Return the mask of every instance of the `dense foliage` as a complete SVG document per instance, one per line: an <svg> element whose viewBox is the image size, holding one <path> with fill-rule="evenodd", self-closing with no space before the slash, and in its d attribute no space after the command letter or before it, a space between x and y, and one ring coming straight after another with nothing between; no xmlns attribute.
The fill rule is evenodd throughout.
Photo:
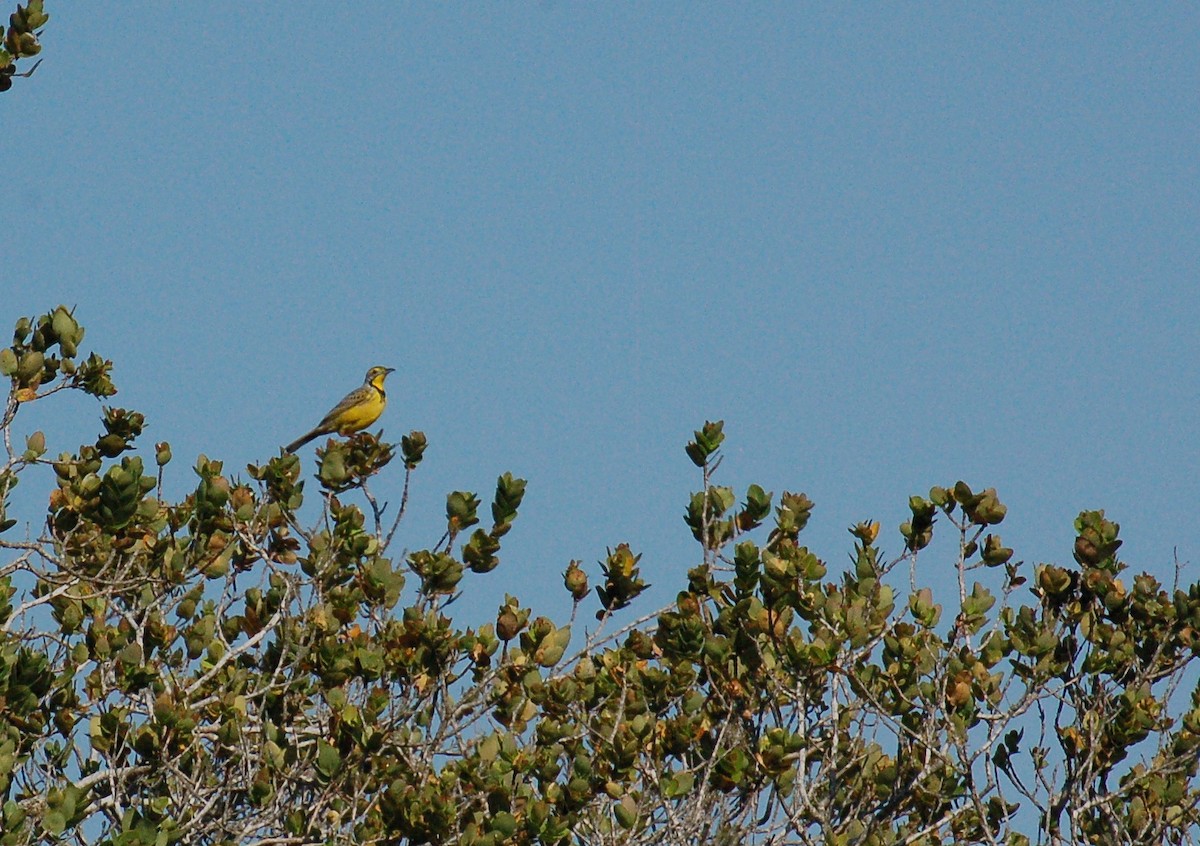
<svg viewBox="0 0 1200 846"><path fill-rule="evenodd" d="M0 475L0 763L0 844L397 843L796 843L849 844L1190 842L1197 830L1200 693L1181 690L1198 645L1200 585L1167 591L1149 576L1125 577L1117 526L1098 511L1079 515L1073 566L1021 565L993 530L1007 515L994 490L975 491L962 482L911 498L900 556L884 558L876 521L854 525L852 561L837 573L799 541L814 504L801 493L772 495L751 484L742 500L715 480L724 435L720 423L707 423L686 447L701 482L684 512L698 552L672 606L618 626L644 589L639 554L619 543L599 562L594 592L579 561L566 566L562 585L586 617L556 623L513 596L478 630L457 626L446 604L499 564L502 541L519 512L526 482L500 475L486 522L473 492L450 493L443 538L398 560L391 556L407 503L378 503L370 483L382 473L414 473L427 443L419 431L392 445L366 433L318 447L319 515L307 525L297 517L308 487L299 457L281 454L234 477L217 460L198 458L193 492L172 502L162 492L172 453L166 442L138 454L145 418L136 411L102 406L97 439L51 458L43 433L17 431L23 407L69 389L104 399L115 393L109 360L78 352L85 332L67 308L17 322L11 346L0 349L0 373L12 383L0 422L6 456ZM48 495L44 526L24 531L9 513L24 480L33 499ZM955 536L951 558L916 566L939 524ZM928 573L954 574L935 591L919 582Z"/></svg>

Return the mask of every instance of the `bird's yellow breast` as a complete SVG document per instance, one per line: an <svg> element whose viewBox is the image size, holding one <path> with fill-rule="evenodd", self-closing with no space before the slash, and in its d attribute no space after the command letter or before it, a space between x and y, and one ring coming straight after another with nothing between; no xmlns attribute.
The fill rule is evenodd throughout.
<svg viewBox="0 0 1200 846"><path fill-rule="evenodd" d="M373 424L381 415L386 405L386 400L383 394L371 388L367 388L361 397L339 409L334 417L333 423L339 434L345 435L359 431Z"/></svg>

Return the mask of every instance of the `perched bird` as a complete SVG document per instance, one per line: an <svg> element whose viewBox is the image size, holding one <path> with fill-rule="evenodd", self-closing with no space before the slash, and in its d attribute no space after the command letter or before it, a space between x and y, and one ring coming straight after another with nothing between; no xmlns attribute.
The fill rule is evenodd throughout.
<svg viewBox="0 0 1200 846"><path fill-rule="evenodd" d="M335 407L330 410L316 427L284 448L286 452L291 453L320 435L334 433L345 435L362 430L371 425L379 418L386 406L386 394L384 390L384 381L389 373L394 372L393 368L374 366L367 371L363 385L346 395Z"/></svg>

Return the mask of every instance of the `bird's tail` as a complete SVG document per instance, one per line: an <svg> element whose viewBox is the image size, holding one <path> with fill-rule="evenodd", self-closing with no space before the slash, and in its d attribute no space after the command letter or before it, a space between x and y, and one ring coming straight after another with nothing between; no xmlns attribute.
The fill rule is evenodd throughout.
<svg viewBox="0 0 1200 846"><path fill-rule="evenodd" d="M300 448L325 432L320 426L312 430L291 443L284 447L284 452L289 453L294 453Z"/></svg>

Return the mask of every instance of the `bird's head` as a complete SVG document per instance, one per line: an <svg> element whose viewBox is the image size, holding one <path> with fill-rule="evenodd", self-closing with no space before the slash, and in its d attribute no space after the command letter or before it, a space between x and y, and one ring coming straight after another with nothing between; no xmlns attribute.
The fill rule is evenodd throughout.
<svg viewBox="0 0 1200 846"><path fill-rule="evenodd" d="M379 366L373 366L366 372L365 382L377 388L381 388L388 374L394 372L394 368Z"/></svg>

